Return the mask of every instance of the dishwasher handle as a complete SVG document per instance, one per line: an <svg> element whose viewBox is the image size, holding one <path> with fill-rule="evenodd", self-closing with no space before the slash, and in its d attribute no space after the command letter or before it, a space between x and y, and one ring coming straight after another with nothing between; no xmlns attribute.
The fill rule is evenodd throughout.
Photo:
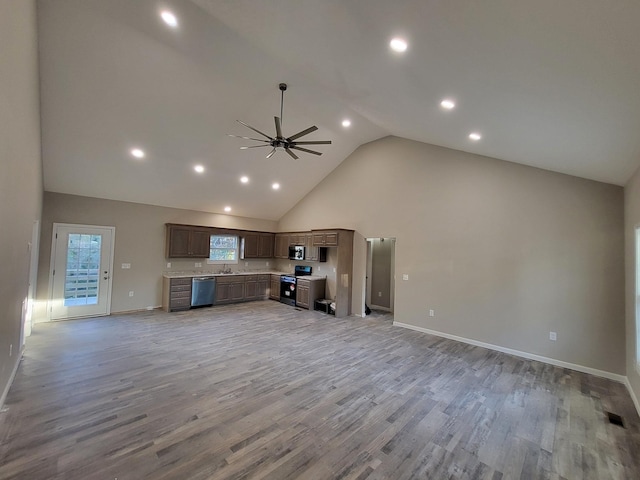
<svg viewBox="0 0 640 480"><path fill-rule="evenodd" d="M214 280L217 278L215 277L193 277L192 280L194 282L209 281Z"/></svg>

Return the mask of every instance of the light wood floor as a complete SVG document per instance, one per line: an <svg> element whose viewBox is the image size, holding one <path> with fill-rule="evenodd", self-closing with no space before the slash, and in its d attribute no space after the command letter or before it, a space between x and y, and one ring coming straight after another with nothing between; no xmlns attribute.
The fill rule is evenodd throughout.
<svg viewBox="0 0 640 480"><path fill-rule="evenodd" d="M619 383L392 326L390 315L339 319L316 312L299 311L271 300L176 313L151 312L39 325L34 332L0 418L0 479L56 480L225 479L519 479L640 479L640 422L625 387ZM620 413L626 421L626 429L607 423L604 411Z"/></svg>

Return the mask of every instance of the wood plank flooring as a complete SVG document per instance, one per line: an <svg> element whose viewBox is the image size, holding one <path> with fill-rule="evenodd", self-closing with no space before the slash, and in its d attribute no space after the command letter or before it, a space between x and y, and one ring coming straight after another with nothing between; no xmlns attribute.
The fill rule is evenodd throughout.
<svg viewBox="0 0 640 480"><path fill-rule="evenodd" d="M612 381L396 327L388 314L339 319L316 312L300 311L270 300L169 314L158 311L38 325L27 344L27 350L0 417L0 479L56 480L225 479L492 479L640 479L640 422L624 385ZM626 429L607 423L605 410L623 415Z"/></svg>

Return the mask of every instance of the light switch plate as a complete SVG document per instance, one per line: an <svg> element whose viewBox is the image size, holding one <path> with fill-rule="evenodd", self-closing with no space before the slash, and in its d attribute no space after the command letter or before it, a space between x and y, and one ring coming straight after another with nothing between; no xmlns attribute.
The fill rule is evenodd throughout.
<svg viewBox="0 0 640 480"><path fill-rule="evenodd" d="M129 263L122 263L121 268L124 269L129 269L131 268L131 264Z"/></svg>
<svg viewBox="0 0 640 480"><path fill-rule="evenodd" d="M403 280L405 281L409 280L409 275L407 274L403 274L402 277Z"/></svg>

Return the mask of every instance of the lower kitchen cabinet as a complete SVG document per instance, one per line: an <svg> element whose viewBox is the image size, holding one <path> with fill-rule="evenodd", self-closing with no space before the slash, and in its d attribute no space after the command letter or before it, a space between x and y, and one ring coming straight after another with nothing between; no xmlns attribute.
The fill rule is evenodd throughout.
<svg viewBox="0 0 640 480"><path fill-rule="evenodd" d="M279 275L272 274L270 280L270 291L269 298L275 300L280 300L280 288L281 276Z"/></svg>
<svg viewBox="0 0 640 480"><path fill-rule="evenodd" d="M315 300L324 298L325 294L326 279L316 279L298 278L296 284L296 306L309 309L314 305Z"/></svg>
<svg viewBox="0 0 640 480"><path fill-rule="evenodd" d="M191 301L191 289L192 279L191 277L179 278L165 278L163 280L163 287L162 308L168 312L190 309Z"/></svg>
<svg viewBox="0 0 640 480"><path fill-rule="evenodd" d="M222 304L243 301L245 298L245 277L238 275L231 275L227 276L219 276L216 280L216 287L215 304Z"/></svg>

